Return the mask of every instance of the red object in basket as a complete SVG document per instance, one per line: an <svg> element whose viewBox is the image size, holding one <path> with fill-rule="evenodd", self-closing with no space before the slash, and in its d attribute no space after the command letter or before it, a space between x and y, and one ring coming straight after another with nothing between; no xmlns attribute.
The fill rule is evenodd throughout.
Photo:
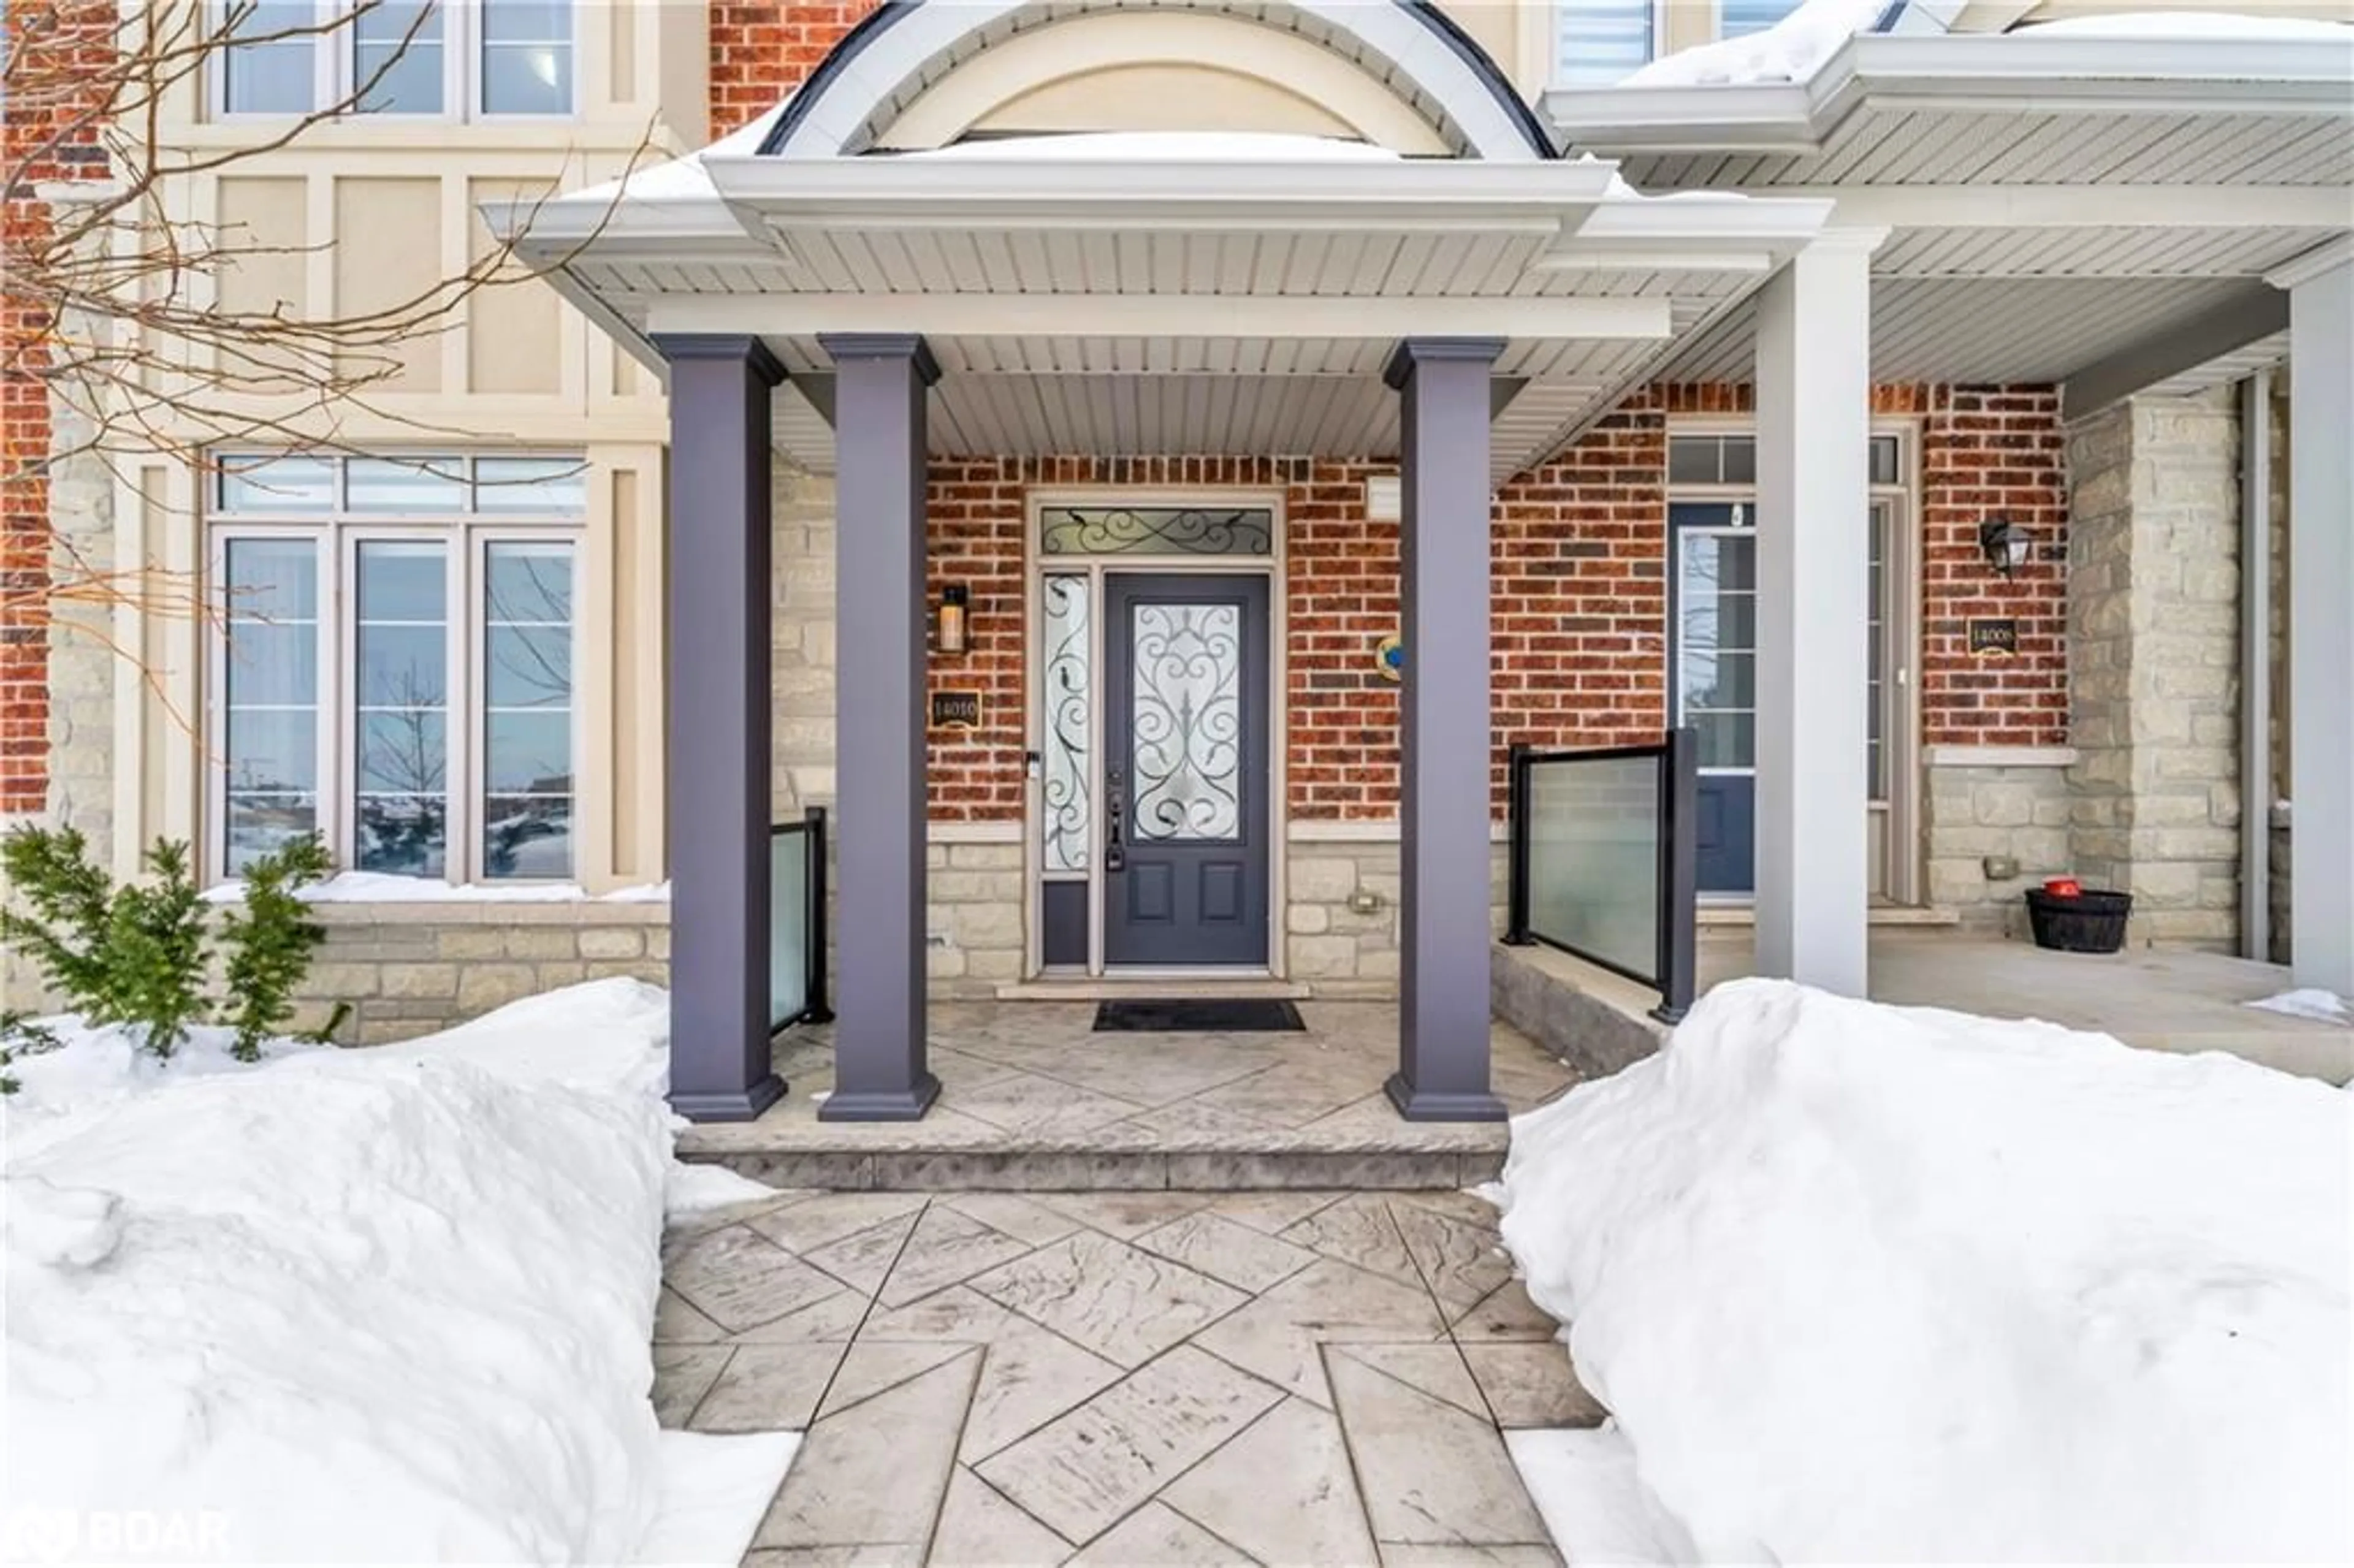
<svg viewBox="0 0 2354 1568"><path fill-rule="evenodd" d="M2049 879L2044 885L2044 891L2053 896L2070 898L2080 896L2083 891L2081 884L2077 879L2062 877Z"/></svg>

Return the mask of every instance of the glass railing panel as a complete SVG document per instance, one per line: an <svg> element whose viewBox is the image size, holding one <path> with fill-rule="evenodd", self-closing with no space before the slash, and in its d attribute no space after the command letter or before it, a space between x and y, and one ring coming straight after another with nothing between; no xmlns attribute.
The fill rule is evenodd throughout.
<svg viewBox="0 0 2354 1568"><path fill-rule="evenodd" d="M809 1001L809 854L812 839L801 823L772 832L770 837L769 1019L772 1030L779 1029L803 1013Z"/></svg>
<svg viewBox="0 0 2354 1568"><path fill-rule="evenodd" d="M1528 771L1530 934L1651 983L1658 981L1660 906L1660 843L1663 832L1659 755L1650 753L1627 758L1549 759L1532 763Z"/></svg>

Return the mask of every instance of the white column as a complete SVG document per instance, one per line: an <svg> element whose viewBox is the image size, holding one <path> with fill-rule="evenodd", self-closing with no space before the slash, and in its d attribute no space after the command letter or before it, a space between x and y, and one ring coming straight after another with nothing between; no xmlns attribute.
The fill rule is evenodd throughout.
<svg viewBox="0 0 2354 1568"><path fill-rule="evenodd" d="M2292 264L2272 279L2290 294L2289 717L2291 826L2291 942L2294 983L2354 997L2354 246L2342 239L2322 252ZM2248 801L2244 810L2263 810L2265 802Z"/></svg>
<svg viewBox="0 0 2354 1568"><path fill-rule="evenodd" d="M1883 230L1828 232L1787 265L1760 292L1756 331L1757 545L1755 858L1756 969L1851 996L1864 995L1867 971L1870 330L1870 257Z"/></svg>

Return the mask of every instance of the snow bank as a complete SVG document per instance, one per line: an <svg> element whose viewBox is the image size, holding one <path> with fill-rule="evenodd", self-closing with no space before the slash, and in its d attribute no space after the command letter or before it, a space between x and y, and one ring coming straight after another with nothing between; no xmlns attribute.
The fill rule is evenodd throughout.
<svg viewBox="0 0 2354 1568"><path fill-rule="evenodd" d="M715 1533L712 1499L664 1510L663 1445L649 1400L651 1333L673 1128L664 1105L666 995L656 988L613 980L532 999L437 1037L366 1052L281 1044L255 1066L228 1061L222 1032L203 1031L165 1065L133 1053L120 1031L70 1031L63 1049L16 1063L24 1090L5 1104L5 1473L0 1476L0 1554L74 1561L105 1558L127 1519L174 1521L191 1555L237 1562L628 1562L651 1546L673 1562L681 1542L730 1563L746 1543L790 1447L771 1439L730 1456L728 1473L746 1479L729 1531ZM713 1182L694 1178L682 1195L716 1202Z"/></svg>
<svg viewBox="0 0 2354 1568"><path fill-rule="evenodd" d="M566 882L510 882L478 884L452 884L444 880L363 872L347 871L298 890L297 896L310 903L472 903L667 902L669 883L629 885L592 898L578 884ZM245 896L243 882L231 881L205 889L202 897L211 903L237 902Z"/></svg>
<svg viewBox="0 0 2354 1568"><path fill-rule="evenodd" d="M1638 1478L1632 1447L1614 1425L1596 1429L1528 1429L1505 1432L1506 1446L1564 1560L1574 1564L1655 1565L1663 1568L1696 1561L1698 1549Z"/></svg>
<svg viewBox="0 0 2354 1568"><path fill-rule="evenodd" d="M2350 1012L2346 1001L2330 991L2306 987L2245 1003L2251 1008L2326 1022L2345 1023L2354 1020L2354 1012Z"/></svg>
<svg viewBox="0 0 2354 1568"><path fill-rule="evenodd" d="M1779 982L1744 981L1707 995L1661 1054L1518 1119L1502 1185L1502 1234L1538 1303L1565 1321L1580 1377L1616 1414L1645 1483L1709 1561L2346 1561L2354 1558L2349 1218L2354 1097L2221 1055L2173 1056L2054 1027L1852 1002Z"/></svg>
<svg viewBox="0 0 2354 1568"><path fill-rule="evenodd" d="M1627 76L1620 87L1671 87L1759 84L1806 80L1852 37L1873 28L1889 7L1889 0L1807 0L1780 21L1764 31L1683 50L1659 58Z"/></svg>

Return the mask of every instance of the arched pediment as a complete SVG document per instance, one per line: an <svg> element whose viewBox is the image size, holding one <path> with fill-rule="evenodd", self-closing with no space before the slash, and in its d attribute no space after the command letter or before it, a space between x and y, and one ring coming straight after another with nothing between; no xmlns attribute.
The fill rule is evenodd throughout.
<svg viewBox="0 0 2354 1568"><path fill-rule="evenodd" d="M970 132L1007 130L1262 130L1354 137L1405 154L1516 161L1553 155L1541 126L1481 48L1436 8L1419 0L889 0L843 40L786 108L761 151L788 157L840 156L875 150L937 146ZM1132 115L1118 119L1119 96L1150 90L1151 101L1131 97ZM1165 101L1165 93L1191 89L1199 101Z"/></svg>
<svg viewBox="0 0 2354 1568"><path fill-rule="evenodd" d="M1157 8L1097 13L1014 36L960 64L917 96L876 137L876 145L892 150L933 149L978 133L1218 130L1331 136L1358 140L1410 155L1445 156L1453 151L1430 121L1359 66L1309 39L1213 13Z"/></svg>

